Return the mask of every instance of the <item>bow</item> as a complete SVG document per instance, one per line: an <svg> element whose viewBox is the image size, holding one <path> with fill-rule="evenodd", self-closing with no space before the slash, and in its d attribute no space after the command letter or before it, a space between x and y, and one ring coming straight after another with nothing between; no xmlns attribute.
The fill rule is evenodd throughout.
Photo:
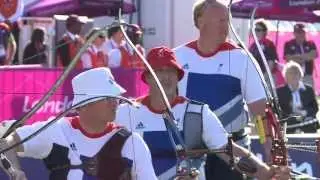
<svg viewBox="0 0 320 180"><path fill-rule="evenodd" d="M111 26L106 26L106 27L100 30L93 34L81 48L60 77L46 95L27 113L21 118L12 124L9 128L4 134L2 138L5 138L12 133L15 129L21 125L37 111L54 93L57 89L65 80L69 74L75 66L79 60L81 55L98 36L102 33L104 33L105 29L110 27ZM42 127L38 130L27 137L16 143L0 151L0 159L2 163L6 165L6 169L8 170L12 168L11 162L2 154L26 142L34 137L40 133L53 124L61 118L66 115L72 110L76 107L85 103L93 99L98 98L104 97L107 98L107 96L97 96L97 97L86 100L78 103L78 104L71 107L57 115L53 120L49 121L46 125ZM120 97L116 97L126 102L132 104L130 100Z"/></svg>
<svg viewBox="0 0 320 180"><path fill-rule="evenodd" d="M265 111L266 115L266 119L268 122L268 131L271 136L272 140L272 147L271 151L272 161L274 165L284 166L288 166L288 154L286 138L286 130L287 126L285 121L283 127L281 127L279 119L283 120L283 117L276 91L274 80L267 62L267 60L264 54L261 46L256 35L254 28L255 27L254 20L255 14L259 6L260 2L258 2L252 12L250 20L250 31L253 35L254 41L257 47L267 73L266 82L262 73L257 69L259 68L252 55L246 47L246 46L237 34L231 22L232 17L231 10L232 0L231 0L228 7L229 15L229 24L232 32L248 56L255 66L259 74L262 83L264 88L267 95L267 105ZM291 170L293 175L305 175L301 173ZM319 141L317 141L317 150L319 153ZM312 179L314 177L307 177Z"/></svg>
<svg viewBox="0 0 320 180"><path fill-rule="evenodd" d="M149 72L155 81L158 89L159 89L164 103L166 108L164 113L162 114L165 121L164 120L169 135L170 141L172 145L175 150L177 159L177 167L176 165L177 176L190 176L192 177L196 175L195 170L191 167L191 163L189 158L195 155L201 155L211 153L227 153L230 157L230 163L233 167L234 162L232 150L232 142L230 137L228 140L228 144L226 149L218 150L207 150L209 149L203 150L202 149L196 150L189 150L186 146L182 137L176 125L176 121L173 115L171 106L163 88L156 74L144 56L140 52L132 42L128 36L121 23L121 10L120 8L118 18L121 30L127 42L133 50L143 62L146 68ZM176 142L173 137L178 138Z"/></svg>

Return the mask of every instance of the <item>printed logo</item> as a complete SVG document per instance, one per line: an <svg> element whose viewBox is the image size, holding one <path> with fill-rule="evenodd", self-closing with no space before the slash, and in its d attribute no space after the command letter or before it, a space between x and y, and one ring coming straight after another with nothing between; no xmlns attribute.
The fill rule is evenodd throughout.
<svg viewBox="0 0 320 180"><path fill-rule="evenodd" d="M218 69L217 67L217 72L221 71L221 70L223 66L223 64L219 64Z"/></svg>
<svg viewBox="0 0 320 180"><path fill-rule="evenodd" d="M136 129L144 129L145 127L143 123L141 122L140 122L136 125Z"/></svg>
<svg viewBox="0 0 320 180"><path fill-rule="evenodd" d="M189 70L189 66L190 65L186 64L182 66L182 68L187 70L188 68Z"/></svg>
<svg viewBox="0 0 320 180"><path fill-rule="evenodd" d="M77 151L77 149L75 145L75 143L71 143L70 146L71 150L76 151Z"/></svg>

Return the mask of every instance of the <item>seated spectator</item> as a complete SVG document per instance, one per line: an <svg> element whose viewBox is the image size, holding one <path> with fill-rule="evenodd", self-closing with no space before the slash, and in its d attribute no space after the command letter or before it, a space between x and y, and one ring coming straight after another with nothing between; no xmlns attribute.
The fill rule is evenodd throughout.
<svg viewBox="0 0 320 180"><path fill-rule="evenodd" d="M47 47L44 43L45 34L44 30L40 28L36 28L33 32L31 37L31 41L26 47L23 54L23 64L41 64L45 66L49 65L48 64L47 52Z"/></svg>
<svg viewBox="0 0 320 180"><path fill-rule="evenodd" d="M4 23L0 23L0 65L7 65L12 64L12 62L16 53L16 49L17 47L16 42L12 33L11 30L10 26L6 23L2 22Z"/></svg>
<svg viewBox="0 0 320 180"><path fill-rule="evenodd" d="M106 38L105 35L101 34L93 41L93 42L88 48L87 50L81 57L82 68L89 68L106 67L108 63L107 64L106 59L102 51L100 51L100 49ZM89 38L100 30L99 28L94 28L89 34L86 39L88 40Z"/></svg>
<svg viewBox="0 0 320 180"><path fill-rule="evenodd" d="M276 66L276 62L278 59L276 48L273 42L266 37L268 32L268 30L266 24L262 21L258 21L260 22L256 22L255 27L255 31L260 44L262 48L264 54L266 58L268 64L271 71L275 71ZM252 54L255 58L259 64L260 67L263 73L267 72L266 71L262 58L255 43L254 43L250 45L249 49Z"/></svg>
<svg viewBox="0 0 320 180"><path fill-rule="evenodd" d="M310 133L314 133L319 128L319 124L317 120L315 120L310 124L305 122L315 119L318 111L318 104L317 104L314 92L311 86L304 84L302 80L304 74L302 69L300 65L295 62L291 61L285 65L283 71L286 81L286 85L277 89L277 93L279 98L280 105L285 117L289 117L288 123L288 127L293 127L292 125L301 123L305 123L304 126L292 128L288 128L288 133L301 132ZM291 116L298 116L296 117L290 117Z"/></svg>

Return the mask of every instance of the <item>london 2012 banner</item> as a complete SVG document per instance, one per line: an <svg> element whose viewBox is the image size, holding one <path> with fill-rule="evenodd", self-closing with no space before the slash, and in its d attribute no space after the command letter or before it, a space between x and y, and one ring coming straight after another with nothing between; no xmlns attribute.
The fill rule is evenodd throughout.
<svg viewBox="0 0 320 180"><path fill-rule="evenodd" d="M11 119L19 119L33 107L37 104L41 97L45 95L60 76L64 70L60 69L40 68L0 68L0 120ZM65 82L58 89L50 99L35 113L33 117L28 120L26 124L30 124L36 121L43 121L53 117L71 106L73 97L71 82L72 77L73 77L81 71L74 71L69 76ZM122 69L112 69L115 79L127 90L126 97L137 97L144 94L147 90L146 86L140 79L141 70Z"/></svg>
<svg viewBox="0 0 320 180"><path fill-rule="evenodd" d="M280 3L281 7L286 8L308 8L319 9L320 7L320 0L281 0Z"/></svg>

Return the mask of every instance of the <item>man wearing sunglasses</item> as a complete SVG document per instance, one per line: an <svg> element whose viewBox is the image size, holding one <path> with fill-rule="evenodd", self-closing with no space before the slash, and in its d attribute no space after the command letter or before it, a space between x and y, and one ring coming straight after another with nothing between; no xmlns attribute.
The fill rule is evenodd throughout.
<svg viewBox="0 0 320 180"><path fill-rule="evenodd" d="M268 29L266 24L262 21L258 21L260 22L256 22L255 27L255 31L260 44L262 48L263 52L265 56L269 67L271 71L275 70L275 63L278 59L278 57L275 45L274 44L271 40L267 38ZM255 43L254 43L250 45L249 49L252 54L255 58L259 64L260 67L263 73L267 72L266 71L262 58Z"/></svg>
<svg viewBox="0 0 320 180"><path fill-rule="evenodd" d="M65 116L33 138L5 154L12 163L12 167L9 171L5 170L15 180L26 180L23 172L20 168L17 156L17 152L24 157L29 157L43 160L50 173L49 180L78 180L82 179L125 180L154 180L156 179L151 160L151 156L148 148L140 136L130 132L114 123L119 100L123 100L131 104L133 103L121 96L126 91L115 81L109 68L96 68L81 73L72 79L72 85L74 93L73 106L77 111L80 116L66 117ZM48 123L48 121L44 122L39 122L18 128L13 134L0 143L0 150L20 141Z"/></svg>
<svg viewBox="0 0 320 180"><path fill-rule="evenodd" d="M311 40L307 40L306 38L306 34L305 25L303 24L296 24L294 27L294 36L295 38L285 43L284 50L284 56L287 62L288 61L294 61L301 65L305 74L303 78L303 82L308 85L313 86L313 76L312 78L314 59L318 58L318 54L317 49L315 43Z"/></svg>

